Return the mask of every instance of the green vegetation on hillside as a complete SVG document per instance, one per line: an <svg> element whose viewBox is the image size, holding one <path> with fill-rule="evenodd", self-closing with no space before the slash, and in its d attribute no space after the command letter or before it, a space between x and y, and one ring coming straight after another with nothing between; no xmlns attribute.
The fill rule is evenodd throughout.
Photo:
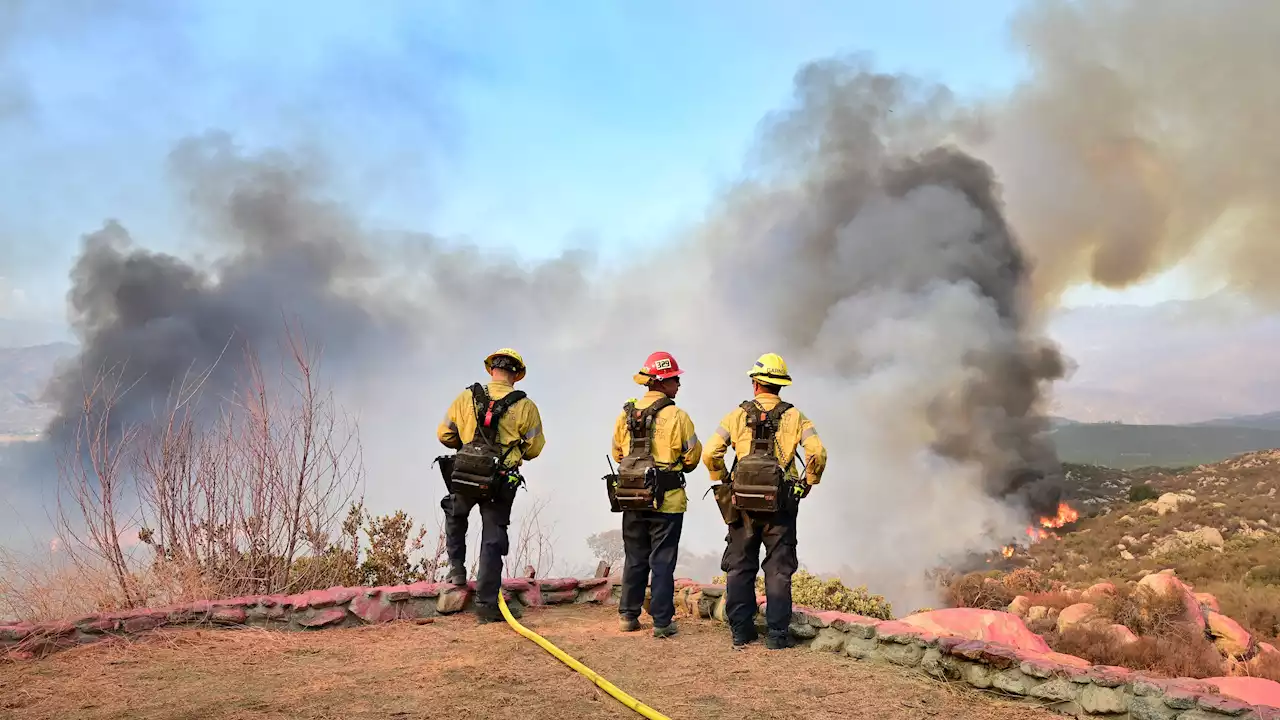
<svg viewBox="0 0 1280 720"><path fill-rule="evenodd" d="M1092 464L1122 469L1152 466L1181 467L1217 462L1242 453L1280 447L1280 429L1217 425L1134 425L1101 423L1091 424L1060 425L1050 436L1063 462Z"/></svg>

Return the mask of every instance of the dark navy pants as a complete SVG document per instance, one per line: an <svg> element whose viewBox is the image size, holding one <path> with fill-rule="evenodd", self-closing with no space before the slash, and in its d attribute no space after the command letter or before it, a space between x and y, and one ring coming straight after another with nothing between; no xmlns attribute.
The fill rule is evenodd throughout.
<svg viewBox="0 0 1280 720"><path fill-rule="evenodd" d="M729 526L721 568L726 574L725 615L735 636L750 635L756 612L756 597L755 582L759 571L763 568L767 603L766 616L769 635L780 639L788 636L792 613L791 581L798 567L796 532L796 508L792 506L771 514L754 514ZM764 561L760 563L760 548L765 548Z"/></svg>
<svg viewBox="0 0 1280 720"><path fill-rule="evenodd" d="M501 585L503 557L508 553L509 545L508 530L514 497L512 493L492 500L478 501L466 496L455 493L446 496L440 503L445 515L446 549L451 564L464 565L466 555L466 539L469 523L469 516L473 507L479 506L482 525L476 587L476 605L480 608L491 608L496 611L498 604L498 595Z"/></svg>
<svg viewBox="0 0 1280 720"><path fill-rule="evenodd" d="M670 624L674 616L674 575L678 557L678 549L684 517L684 513L667 513L650 510L636 511L623 511L622 530L625 555L619 613L623 618L638 619L642 610L646 586L651 588L650 614L653 618L655 627L664 627Z"/></svg>

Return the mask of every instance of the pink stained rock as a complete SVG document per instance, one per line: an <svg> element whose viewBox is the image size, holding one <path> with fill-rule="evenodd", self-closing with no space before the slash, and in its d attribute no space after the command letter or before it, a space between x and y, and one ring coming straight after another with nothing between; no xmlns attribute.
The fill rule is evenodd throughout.
<svg viewBox="0 0 1280 720"><path fill-rule="evenodd" d="M345 587L333 587L323 590L313 590L305 593L306 607L321 609L322 608L344 605L360 594L358 589Z"/></svg>
<svg viewBox="0 0 1280 720"><path fill-rule="evenodd" d="M297 621L300 626L307 627L321 627L342 621L346 616L346 609L339 607L335 607L321 610L314 610L299 617Z"/></svg>
<svg viewBox="0 0 1280 720"><path fill-rule="evenodd" d="M1221 612L1219 601L1213 594L1207 593L1193 593L1193 596L1203 609L1207 609L1216 612Z"/></svg>
<svg viewBox="0 0 1280 720"><path fill-rule="evenodd" d="M1253 705L1261 705L1280 708L1280 683L1262 678L1248 677L1212 677L1203 681L1217 686L1220 694Z"/></svg>
<svg viewBox="0 0 1280 720"><path fill-rule="evenodd" d="M390 602L401 602L409 599L411 595L408 585L397 585L381 588L382 595Z"/></svg>
<svg viewBox="0 0 1280 720"><path fill-rule="evenodd" d="M1021 619L1011 613L970 608L950 608L909 615L896 623L880 623L877 627L877 632L882 635L892 631L893 625L902 624L937 635L960 637L970 640L1000 643L1014 648L1042 653L1049 652L1050 648L1041 637L1027 629Z"/></svg>
<svg viewBox="0 0 1280 720"><path fill-rule="evenodd" d="M1092 663L1082 658L1050 650L1046 652L1040 652L1028 651L1020 654L1024 659L1039 664L1061 669L1087 669L1092 667Z"/></svg>
<svg viewBox="0 0 1280 720"><path fill-rule="evenodd" d="M247 621L247 612L241 607L218 607L212 612L211 619L214 623L223 624L245 624Z"/></svg>
<svg viewBox="0 0 1280 720"><path fill-rule="evenodd" d="M1138 642L1138 637L1126 626L1119 624L1112 624L1107 627L1108 634L1117 642L1123 645L1128 645Z"/></svg>
<svg viewBox="0 0 1280 720"><path fill-rule="evenodd" d="M421 581L409 585L408 588L411 598L433 598L437 597L443 588L443 583L433 583L425 581ZM505 589L507 581L503 581L503 586Z"/></svg>
<svg viewBox="0 0 1280 720"><path fill-rule="evenodd" d="M1094 605L1087 603L1076 603L1062 610L1057 619L1057 627L1059 632L1063 632L1071 628L1087 624L1096 618L1097 610Z"/></svg>
<svg viewBox="0 0 1280 720"><path fill-rule="evenodd" d="M558 578L554 579L544 579L539 582L540 589L544 592L562 592L574 590L578 587L578 580L574 578Z"/></svg>
<svg viewBox="0 0 1280 720"><path fill-rule="evenodd" d="M589 578L580 580L578 586L579 590L586 590L600 587L600 586L609 584L609 577L600 577L596 578Z"/></svg>
<svg viewBox="0 0 1280 720"><path fill-rule="evenodd" d="M464 609L469 596L469 590L461 587L453 587L440 594L437 601L437 609L439 613L444 614L456 613Z"/></svg>
<svg viewBox="0 0 1280 720"><path fill-rule="evenodd" d="M525 578L507 578L502 581L501 585L501 589L519 593L529 591L535 586L532 582ZM442 584L441 590L447 589L450 585L446 584Z"/></svg>
<svg viewBox="0 0 1280 720"><path fill-rule="evenodd" d="M147 615L143 615L125 619L122 626L124 631L128 633L135 633L150 630L160 626L164 624L166 618Z"/></svg>
<svg viewBox="0 0 1280 720"><path fill-rule="evenodd" d="M15 642L23 640L33 632L35 626L20 623L16 624L0 626L0 641L11 642Z"/></svg>
<svg viewBox="0 0 1280 720"><path fill-rule="evenodd" d="M1113 583L1104 582L1093 585L1084 591L1081 596L1081 601L1090 604L1096 605L1106 598L1116 594L1116 589Z"/></svg>
<svg viewBox="0 0 1280 720"><path fill-rule="evenodd" d="M1232 657L1241 657L1247 655L1253 645L1253 639L1250 633L1234 620L1217 612L1210 611L1205 614L1209 632L1214 638L1215 646L1225 655Z"/></svg>
<svg viewBox="0 0 1280 720"><path fill-rule="evenodd" d="M372 596L362 594L350 601L347 608L355 615L364 621L373 624L390 622L399 618L398 607L387 600L380 592Z"/></svg>
<svg viewBox="0 0 1280 720"><path fill-rule="evenodd" d="M1143 577L1138 583L1139 588L1145 587L1161 595L1173 594L1181 597L1186 611L1185 619L1194 623L1202 630L1206 629L1207 624L1199 603L1190 589L1171 571L1163 571Z"/></svg>

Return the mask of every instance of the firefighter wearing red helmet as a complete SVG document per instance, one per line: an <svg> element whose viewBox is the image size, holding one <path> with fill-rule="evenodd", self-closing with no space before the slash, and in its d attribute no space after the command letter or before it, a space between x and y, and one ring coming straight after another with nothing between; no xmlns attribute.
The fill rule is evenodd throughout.
<svg viewBox="0 0 1280 720"><path fill-rule="evenodd" d="M637 631L647 585L651 587L650 613L655 637L668 637L677 633L674 617L674 575L687 500L684 476L700 464L702 448L690 416L674 402L683 372L670 352L653 352L632 379L648 389L643 397L626 402L615 424L611 455L618 464L617 473L607 477L611 509L622 514L622 531L625 555L619 611L621 628L624 632Z"/></svg>

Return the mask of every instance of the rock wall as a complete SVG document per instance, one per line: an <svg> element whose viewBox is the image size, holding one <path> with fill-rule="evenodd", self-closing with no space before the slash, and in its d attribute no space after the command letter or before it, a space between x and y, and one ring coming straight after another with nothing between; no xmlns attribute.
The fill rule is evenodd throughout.
<svg viewBox="0 0 1280 720"><path fill-rule="evenodd" d="M1228 717L1280 720L1280 684L1254 678L1219 678L1212 681L1153 679L1123 668L1094 666L1079 658L1054 653L1042 647L1021 648L1006 644L922 630L920 620L884 621L838 612L820 612L796 607L790 632L812 651L839 653L858 659L919 669L930 676L1024 699L1074 717L1143 720L1209 720ZM465 612L473 607L475 585L457 586L447 583L418 583L409 585L366 588L334 588L297 594L238 598L94 615L62 622L0 626L0 649L8 662L36 658L64 648L166 627L251 626L282 630L304 631L406 620L421 620ZM504 595L513 608L542 607L574 603L616 604L620 590L617 578L517 580L504 580ZM677 582L677 604L698 617L724 621L724 588L681 580ZM999 612L1001 622L1017 618Z"/></svg>

